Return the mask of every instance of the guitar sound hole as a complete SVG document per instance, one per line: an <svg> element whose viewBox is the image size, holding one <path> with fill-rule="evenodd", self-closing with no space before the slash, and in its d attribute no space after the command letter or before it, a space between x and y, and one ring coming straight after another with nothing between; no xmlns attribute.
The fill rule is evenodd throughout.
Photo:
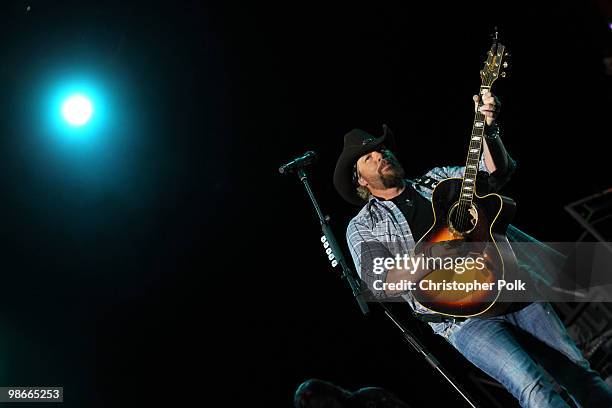
<svg viewBox="0 0 612 408"><path fill-rule="evenodd" d="M461 234L466 234L472 231L476 227L478 220L478 212L473 203L469 208L465 203L458 202L454 204L449 213L450 229Z"/></svg>

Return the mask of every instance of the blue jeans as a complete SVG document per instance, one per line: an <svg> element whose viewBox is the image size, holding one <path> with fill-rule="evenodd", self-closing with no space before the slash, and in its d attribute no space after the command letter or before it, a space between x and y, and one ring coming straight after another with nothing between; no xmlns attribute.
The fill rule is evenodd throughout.
<svg viewBox="0 0 612 408"><path fill-rule="evenodd" d="M451 325L436 325L433 330L443 336L464 356L471 362L499 382L518 399L522 407L538 408L547 407L569 407L553 385L550 376L568 391L578 405L585 408L612 407L612 390L590 366L568 334L562 322L548 303L533 303L517 312L497 317L481 319L469 319L459 324Z"/></svg>

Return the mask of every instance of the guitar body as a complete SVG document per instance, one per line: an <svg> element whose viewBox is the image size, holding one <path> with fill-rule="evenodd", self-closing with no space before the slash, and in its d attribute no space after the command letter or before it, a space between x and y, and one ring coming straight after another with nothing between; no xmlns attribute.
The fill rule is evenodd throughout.
<svg viewBox="0 0 612 408"><path fill-rule="evenodd" d="M415 255L431 256L431 248L462 248L450 256L454 261L453 265L459 265L458 258L481 260L459 268L440 267L441 263L436 264L432 271L423 277L412 294L417 302L436 313L457 317L465 317L501 315L509 308L507 304L495 303L499 296L498 281L504 279L516 266L516 258L505 234L508 226L515 212L515 204L512 199L496 194L479 195L475 193L467 206L460 201L462 190L462 178L451 178L439 182L432 194L432 207L434 214L434 222L432 226L416 244ZM494 284L493 290L476 290L469 292L458 290L435 290L440 286L434 284L452 284L452 282ZM422 289L421 283L426 284L427 290Z"/></svg>

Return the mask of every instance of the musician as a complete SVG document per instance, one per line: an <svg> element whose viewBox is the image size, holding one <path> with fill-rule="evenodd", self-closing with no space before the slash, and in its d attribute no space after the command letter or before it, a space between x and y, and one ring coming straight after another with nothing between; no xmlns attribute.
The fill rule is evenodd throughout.
<svg viewBox="0 0 612 408"><path fill-rule="evenodd" d="M471 362L506 387L519 401L522 407L569 407L554 381L566 388L576 402L584 407L612 407L612 391L590 366L570 337L550 304L543 302L521 303L518 310L496 317L452 319L438 315L437 323L427 319L435 333L441 335ZM456 166L436 167L417 180L406 179L404 170L392 151L392 133L384 125L384 134L377 138L360 129L354 129L344 136L344 148L337 162L334 174L334 185L341 196L349 203L363 207L350 222L347 231L347 239L352 257L361 278L375 296L380 299L398 295L397 291L375 289L373 284L377 280L389 283L415 279L415 275L402 268L390 267L379 273L373 273L372 268L361 267L372 264L372 259L397 253L398 247L411 254L418 240L433 224L431 200L433 190L438 182L447 178L462 177L465 168ZM479 185L484 186L491 192L498 191L509 179L516 167L516 163L508 154L501 139L501 130L496 120L501 104L493 94L486 92L480 97L474 96L475 107L485 116L483 154L479 164ZM562 262L562 256L552 251L546 255L551 265L543 265L542 257L535 255L539 251L548 251L547 247L510 224L507 234L509 240L534 243L529 251L517 252L520 269L544 276L549 272L548 268ZM432 316L430 311L404 292L402 296L410 305L418 316Z"/></svg>

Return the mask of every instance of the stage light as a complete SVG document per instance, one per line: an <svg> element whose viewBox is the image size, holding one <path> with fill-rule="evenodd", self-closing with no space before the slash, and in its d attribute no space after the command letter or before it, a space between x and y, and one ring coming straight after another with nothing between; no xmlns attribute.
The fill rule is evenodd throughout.
<svg viewBox="0 0 612 408"><path fill-rule="evenodd" d="M73 126L81 126L87 123L93 114L93 108L91 102L85 96L77 94L70 97L62 104L62 113L66 121Z"/></svg>

